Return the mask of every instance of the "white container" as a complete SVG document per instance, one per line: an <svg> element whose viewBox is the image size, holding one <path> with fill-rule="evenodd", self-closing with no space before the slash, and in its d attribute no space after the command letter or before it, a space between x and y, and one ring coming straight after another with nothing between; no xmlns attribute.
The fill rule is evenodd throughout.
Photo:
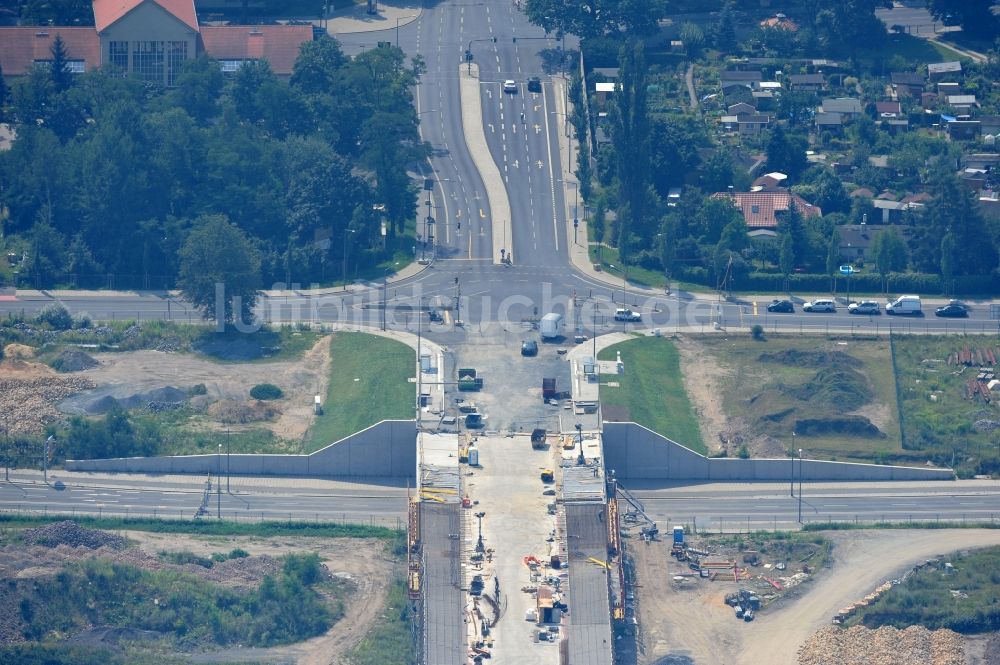
<svg viewBox="0 0 1000 665"><path fill-rule="evenodd" d="M560 336L563 320L562 315L557 313L549 313L542 317L539 328L542 339L552 339Z"/></svg>
<svg viewBox="0 0 1000 665"><path fill-rule="evenodd" d="M477 467L479 466L479 454L478 449L474 446L470 446L468 450L468 462L470 466Z"/></svg>

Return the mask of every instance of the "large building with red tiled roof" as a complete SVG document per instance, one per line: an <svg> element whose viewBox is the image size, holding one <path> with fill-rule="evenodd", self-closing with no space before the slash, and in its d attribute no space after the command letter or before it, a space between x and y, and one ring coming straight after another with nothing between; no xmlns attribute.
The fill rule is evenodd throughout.
<svg viewBox="0 0 1000 665"><path fill-rule="evenodd" d="M72 71L79 72L110 64L145 81L174 85L184 61L204 53L220 61L225 71L234 71L246 61L267 60L277 75L290 75L301 45L314 37L311 25L229 26L199 26L193 0L93 0L95 27L0 27L0 65L7 76L25 75L33 66L51 61L52 44L58 34L64 42Z"/></svg>
<svg viewBox="0 0 1000 665"><path fill-rule="evenodd" d="M764 229L774 230L793 203L803 218L816 217L821 216L822 212L820 208L807 202L796 194L787 190L776 191L740 192L722 192L713 194L713 198L730 199L742 212L749 231Z"/></svg>

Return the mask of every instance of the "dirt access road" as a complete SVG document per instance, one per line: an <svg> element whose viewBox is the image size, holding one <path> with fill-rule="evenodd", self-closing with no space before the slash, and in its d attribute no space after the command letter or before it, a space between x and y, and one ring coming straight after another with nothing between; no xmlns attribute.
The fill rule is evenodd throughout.
<svg viewBox="0 0 1000 665"><path fill-rule="evenodd" d="M672 577L675 563L663 543L635 544L643 651L639 663L662 665L796 665L798 648L817 630L828 624L838 609L861 598L883 581L897 577L914 564L930 557L966 548L1000 545L1000 530L949 529L945 530L876 530L831 532L825 535L835 543L832 568L818 572L817 579L802 586L798 596L762 610L754 622L745 623L734 618L732 609L724 604L724 595L739 586L733 583L697 581L680 590L673 588Z"/></svg>

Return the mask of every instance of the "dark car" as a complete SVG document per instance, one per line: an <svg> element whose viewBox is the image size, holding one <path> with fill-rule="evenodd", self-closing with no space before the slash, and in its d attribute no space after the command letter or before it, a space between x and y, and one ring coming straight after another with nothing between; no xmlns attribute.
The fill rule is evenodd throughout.
<svg viewBox="0 0 1000 665"><path fill-rule="evenodd" d="M542 90L541 82L539 77L530 77L527 81L527 88L529 92L533 92L540 93Z"/></svg>
<svg viewBox="0 0 1000 665"><path fill-rule="evenodd" d="M767 307L767 312L788 313L794 313L795 310L794 305L790 300L773 300Z"/></svg>
<svg viewBox="0 0 1000 665"><path fill-rule="evenodd" d="M968 317L968 309L963 305L955 303L953 303L937 308L935 311L935 315L939 317Z"/></svg>
<svg viewBox="0 0 1000 665"><path fill-rule="evenodd" d="M439 311L435 310L430 310L428 314L429 320L432 322L440 323L443 322L443 316Z"/></svg>
<svg viewBox="0 0 1000 665"><path fill-rule="evenodd" d="M526 340L522 342L521 349L521 356L536 356L538 352L538 346L536 341L532 340Z"/></svg>

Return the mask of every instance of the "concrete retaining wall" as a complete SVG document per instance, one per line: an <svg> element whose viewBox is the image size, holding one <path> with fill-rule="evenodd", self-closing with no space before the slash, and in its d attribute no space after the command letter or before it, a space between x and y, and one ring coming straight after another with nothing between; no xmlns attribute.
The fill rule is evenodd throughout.
<svg viewBox="0 0 1000 665"><path fill-rule="evenodd" d="M605 422L603 428L603 443L606 468L614 471L620 479L724 481L786 481L791 477L793 461L789 458L773 459L750 459L708 458L635 423ZM811 481L954 480L953 470L862 464L804 459L801 469L803 480ZM799 474L798 459L794 473Z"/></svg>
<svg viewBox="0 0 1000 665"><path fill-rule="evenodd" d="M416 428L413 420L390 420L383 421L308 455L235 454L228 456L215 454L157 457L118 458L91 460L67 460L66 469L75 471L153 473L158 474L205 474L228 470L235 475L251 475L370 478L375 477L414 478L416 463Z"/></svg>

